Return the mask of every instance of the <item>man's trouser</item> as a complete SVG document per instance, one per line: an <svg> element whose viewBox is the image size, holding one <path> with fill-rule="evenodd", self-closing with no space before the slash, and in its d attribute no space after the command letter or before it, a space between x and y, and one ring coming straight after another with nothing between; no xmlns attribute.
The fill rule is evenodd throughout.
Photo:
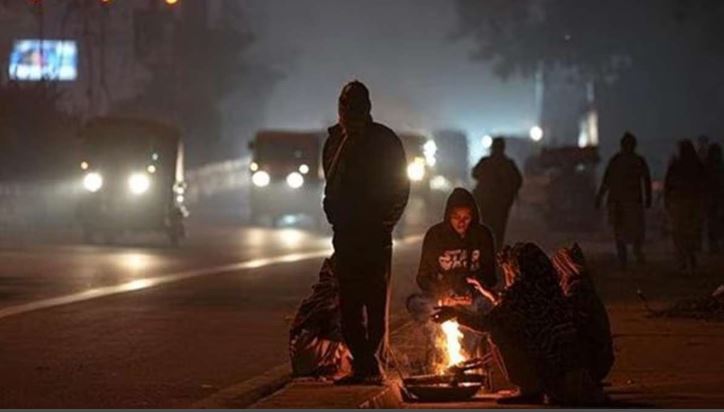
<svg viewBox="0 0 724 412"><path fill-rule="evenodd" d="M489 227L493 233L495 239L496 251L501 250L504 245L506 229L511 205L503 204L498 204L480 203L480 211L481 223Z"/></svg>
<svg viewBox="0 0 724 412"><path fill-rule="evenodd" d="M391 261L391 238L389 234L381 236L367 236L357 233L335 233L334 240L336 271L339 283L342 333L353 357L353 370L356 375L376 375L381 373L379 356L387 334L388 318L389 285Z"/></svg>

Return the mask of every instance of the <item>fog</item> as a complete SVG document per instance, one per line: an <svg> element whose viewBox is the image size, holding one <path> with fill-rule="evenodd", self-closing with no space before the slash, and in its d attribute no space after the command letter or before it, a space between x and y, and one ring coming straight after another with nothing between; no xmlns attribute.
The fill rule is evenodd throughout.
<svg viewBox="0 0 724 412"><path fill-rule="evenodd" d="M336 120L336 100L341 86L349 80L359 79L369 86L373 103L373 117L398 130L432 130L440 128L456 128L478 137L490 132L523 132L536 123L533 82L528 79L514 79L504 82L494 77L487 65L470 60L471 43L454 38L456 17L453 3L434 0L418 0L347 2L328 0L308 1L254 0L247 3L252 30L257 36L252 55L278 70L285 76L274 88L263 123L268 128L313 129L327 126Z"/></svg>

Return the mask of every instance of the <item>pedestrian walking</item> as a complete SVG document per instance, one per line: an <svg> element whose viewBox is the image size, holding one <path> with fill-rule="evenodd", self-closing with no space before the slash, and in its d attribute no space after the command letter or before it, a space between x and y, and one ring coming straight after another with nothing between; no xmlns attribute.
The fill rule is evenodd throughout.
<svg viewBox="0 0 724 412"><path fill-rule="evenodd" d="M500 137L493 139L490 156L483 157L472 170L472 176L477 182L473 194L479 206L482 223L491 228L495 237L495 242L498 250L503 246L510 209L522 185L522 176L514 161L505 155L505 140Z"/></svg>
<svg viewBox="0 0 724 412"><path fill-rule="evenodd" d="M626 132L620 142L620 151L611 158L606 168L596 199L596 207L600 208L604 197L607 197L607 205L609 221L613 228L616 249L619 262L622 268L626 268L628 261L628 245L632 244L635 257L639 263L644 263L643 243L645 239L645 223L644 208L650 208L652 200L651 193L651 180L649 168L645 159L635 152L637 141L633 134Z"/></svg>
<svg viewBox="0 0 724 412"><path fill-rule="evenodd" d="M686 139L679 142L678 147L678 154L672 160L666 173L664 185L664 198L666 211L671 223L672 235L680 270L690 274L695 271L697 264L696 253L701 249L702 223L707 179L706 170L699 158L693 144L690 140Z"/></svg>

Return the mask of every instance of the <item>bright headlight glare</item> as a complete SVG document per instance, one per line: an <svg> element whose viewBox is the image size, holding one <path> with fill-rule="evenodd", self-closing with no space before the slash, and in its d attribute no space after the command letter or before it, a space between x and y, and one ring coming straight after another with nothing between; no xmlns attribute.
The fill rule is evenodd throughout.
<svg viewBox="0 0 724 412"><path fill-rule="evenodd" d="M300 188L303 184L304 183L304 179L302 175L300 173L296 172L292 172L287 176L286 181L289 186L294 189Z"/></svg>
<svg viewBox="0 0 724 412"><path fill-rule="evenodd" d="M269 185L270 181L270 177L268 173L264 171L256 171L252 176L252 182L255 186L260 187L265 187Z"/></svg>
<svg viewBox="0 0 724 412"><path fill-rule="evenodd" d="M132 193L138 195L145 193L150 187L151 182L149 176L144 173L134 173L129 177L128 182L129 188Z"/></svg>
<svg viewBox="0 0 724 412"><path fill-rule="evenodd" d="M416 160L409 164L407 168L407 172L408 178L412 181L422 181L425 176L425 163L424 158L422 161Z"/></svg>
<svg viewBox="0 0 724 412"><path fill-rule="evenodd" d="M538 126L535 126L530 129L529 135L530 137L533 141L540 141L543 137L544 133L542 128Z"/></svg>
<svg viewBox="0 0 724 412"><path fill-rule="evenodd" d="M92 192L96 192L102 188L103 184L103 178L99 173L95 172L91 172L86 174L83 180L83 184L86 190Z"/></svg>

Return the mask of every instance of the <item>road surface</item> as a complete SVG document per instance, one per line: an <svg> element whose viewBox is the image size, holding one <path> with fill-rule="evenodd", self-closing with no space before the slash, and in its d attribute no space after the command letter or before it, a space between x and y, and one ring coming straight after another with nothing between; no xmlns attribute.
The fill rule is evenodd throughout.
<svg viewBox="0 0 724 412"><path fill-rule="evenodd" d="M330 253L330 239L301 229L272 229L192 224L189 242L179 249L167 248L161 238L141 237L116 246L86 246L73 237L67 242L14 242L5 238L0 249L0 366L0 408L184 408L226 387L244 381L286 361L288 324L300 300L308 294L324 257ZM397 243L394 268L396 309L411 288L419 252L419 235Z"/></svg>

